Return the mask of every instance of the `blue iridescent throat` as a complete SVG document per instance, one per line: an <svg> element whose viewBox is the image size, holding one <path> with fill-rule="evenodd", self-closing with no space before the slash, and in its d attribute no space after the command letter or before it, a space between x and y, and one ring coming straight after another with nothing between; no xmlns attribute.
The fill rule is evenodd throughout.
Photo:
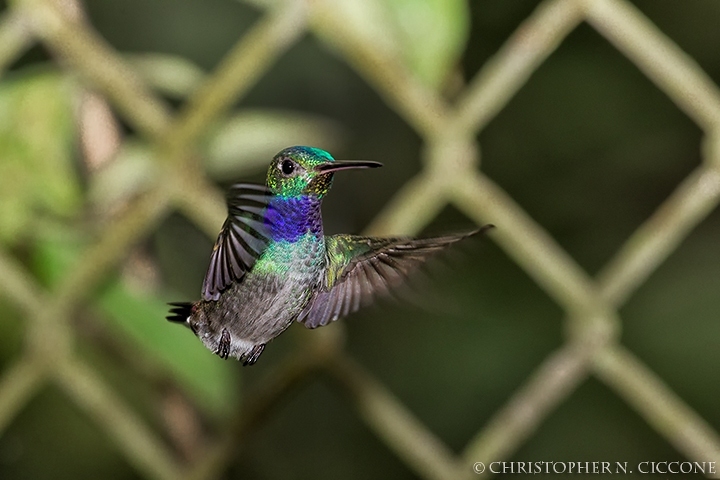
<svg viewBox="0 0 720 480"><path fill-rule="evenodd" d="M289 197L275 196L270 201L265 216L265 223L268 227L271 241L283 241L294 242L304 235L309 232L318 237L323 235L321 211L321 199L313 195L308 196L303 195L296 197Z"/></svg>

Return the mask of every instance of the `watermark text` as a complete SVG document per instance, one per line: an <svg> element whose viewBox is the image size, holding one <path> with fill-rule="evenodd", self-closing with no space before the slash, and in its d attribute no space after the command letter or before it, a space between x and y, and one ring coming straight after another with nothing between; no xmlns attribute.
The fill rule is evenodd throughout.
<svg viewBox="0 0 720 480"><path fill-rule="evenodd" d="M482 462L476 462L473 466L473 471L478 474L488 472L494 474L615 474L623 475L632 474L694 474L713 475L717 474L716 462L664 461L657 462L647 461L632 464L625 462L587 461L583 462L563 461L539 461L531 462L497 461L486 464Z"/></svg>

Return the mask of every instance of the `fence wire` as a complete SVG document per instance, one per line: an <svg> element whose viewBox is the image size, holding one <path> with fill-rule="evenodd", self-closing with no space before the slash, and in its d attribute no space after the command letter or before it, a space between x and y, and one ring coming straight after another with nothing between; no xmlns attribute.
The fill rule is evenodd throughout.
<svg viewBox="0 0 720 480"><path fill-rule="evenodd" d="M472 463L508 459L532 435L539 424L591 375L610 387L689 460L720 462L720 438L714 429L620 342L617 310L716 205L720 197L720 91L693 60L626 0L545 0L480 71L453 104L414 78L402 65L345 28L331 0L289 0L270 4L262 19L242 37L176 114L104 39L97 34L73 2L49 0L14 0L0 19L0 69L4 69L38 41L89 84L153 147L156 163L163 173L116 221L106 227L55 291L45 291L7 251L0 251L0 292L26 315L26 348L0 378L0 435L44 384L54 383L108 434L128 462L149 479L204 479L219 476L248 431L267 419L279 399L312 373L320 372L350 399L359 417L394 453L423 479L473 478ZM213 238L225 214L222 196L196 164L195 146L201 134L267 72L277 58L309 30L331 40L344 58L424 139L424 168L397 193L367 230L371 234L416 233L450 203L478 222L502 225L492 237L564 310L570 333L565 344L546 358L459 454L455 454L382 384L343 350L341 339L332 332L318 333L267 377L235 423L200 456L188 464L177 459L169 445L76 352L76 333L69 319L87 301L99 283L118 269L121 259L170 212L178 210ZM704 131L703 162L627 240L595 279L591 277L513 199L481 171L477 134L496 116L558 45L583 21L589 24L624 54Z"/></svg>

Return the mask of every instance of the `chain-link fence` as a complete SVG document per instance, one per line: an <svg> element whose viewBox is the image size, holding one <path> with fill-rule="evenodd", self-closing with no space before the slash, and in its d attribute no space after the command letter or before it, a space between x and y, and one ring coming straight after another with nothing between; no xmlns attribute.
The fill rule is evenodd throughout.
<svg viewBox="0 0 720 480"><path fill-rule="evenodd" d="M720 461L720 439L715 431L619 340L618 309L714 207L720 197L720 91L692 59L629 2L622 0L547 0L541 3L451 104L415 76L383 48L379 48L349 25L340 3L327 0L259 2L267 12L233 47L211 76L205 77L176 115L127 61L95 32L74 2L46 0L14 0L0 19L0 70L5 68L38 41L63 64L76 73L149 144L157 174L145 183L144 190L99 232L97 242L86 247L52 292L40 286L10 251L0 252L0 293L25 316L25 346L0 378L0 432L4 431L43 386L52 381L103 429L128 461L147 479L214 478L224 469L247 432L267 419L273 405L298 382L319 370L350 398L363 422L421 478L474 478L473 463L508 459L532 435L538 425L591 375L610 387L684 456L694 462ZM181 461L164 438L114 392L95 368L77 355L77 325L69 320L87 304L96 287L117 269L129 251L171 211L180 212L213 238L225 214L222 194L209 180L197 160L195 146L207 129L255 84L284 52L309 30L334 46L342 57L424 139L424 166L385 207L367 231L372 234L413 233L423 228L449 203L480 224L496 223L492 238L565 312L569 335L565 344L546 358L518 390L477 433L458 456L382 384L346 353L331 329L314 332L303 347L264 380L236 420L192 461ZM559 44L582 22L586 22L619 50L703 130L702 163L627 240L596 277L592 278L502 189L480 170L477 134L498 114Z"/></svg>

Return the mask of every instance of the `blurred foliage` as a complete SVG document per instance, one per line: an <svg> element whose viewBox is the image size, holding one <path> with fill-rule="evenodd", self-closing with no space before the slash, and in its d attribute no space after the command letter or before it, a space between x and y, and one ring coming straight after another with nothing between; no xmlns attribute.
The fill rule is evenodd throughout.
<svg viewBox="0 0 720 480"><path fill-rule="evenodd" d="M456 66L466 42L469 29L469 8L465 0L347 0L334 6L335 21L352 30L349 36L356 35L364 43L404 62L415 76L428 85L437 87L446 81L449 71ZM326 38L329 44L334 44L333 38Z"/></svg>
<svg viewBox="0 0 720 480"><path fill-rule="evenodd" d="M0 83L0 188L0 240L11 244L28 235L36 215L58 215L68 217L77 212L81 204L81 193L74 160L74 147L76 131L73 115L75 85L68 77L36 68L29 68L10 76Z"/></svg>
<svg viewBox="0 0 720 480"><path fill-rule="evenodd" d="M147 290L147 285L139 285L134 288L127 280L116 279L103 286L94 303L104 320L110 335L120 337L119 343L130 343L134 345L133 352L150 365L159 365L176 382L185 387L205 410L218 416L230 414L237 403L238 379L233 373L232 365L227 362L217 362L202 350L195 348L196 339L180 329L166 329L167 325L157 320L167 315L168 307L157 294ZM36 243L32 262L40 280L52 287L63 280L83 249L82 240L72 232L60 233L46 231L42 239Z"/></svg>
<svg viewBox="0 0 720 480"><path fill-rule="evenodd" d="M496 181L588 271L594 274L700 160L700 130L628 60L588 26L582 24L552 55L481 135L483 171ZM468 243L434 270L420 306L385 302L352 316L346 323L348 350L383 382L452 449L459 451L545 357L563 342L562 310L501 250L486 241ZM105 222L109 221L163 172L155 163L153 150L126 125L117 127L125 142L106 164L92 169L78 149L80 85L71 70L49 66L50 54L34 47L0 78L0 237L52 292ZM211 126L197 148L208 176L222 186L238 180L261 180L271 154L291 144L310 144L329 149L336 157L381 160L387 166L377 174L340 176L324 210L328 233L359 232L420 166L421 139L338 54L322 34L301 39L230 112ZM239 395L261 382L304 333L297 325L275 341L252 370L216 358L186 329L165 323L166 301L197 298L211 243L186 219L172 215L133 252L144 258L145 276L129 267L99 287L83 317L120 348L106 348L88 333L90 351L83 351L145 417L160 425L168 389L185 397L199 423L213 433L241 403ZM719 298L714 281L720 274L716 251L720 220L716 211L620 311L627 323L623 340L712 425L720 425L720 385L711 380L720 363L717 351ZM365 42L398 58L427 86L450 92L475 74L538 3L521 1L405 0L347 0L338 15ZM220 58L260 15L245 3L220 0L96 0L85 5L90 22L173 107L182 104ZM355 414L322 384L312 384L272 417L229 468L232 478L414 478L413 474L371 434ZM0 478L134 478L134 474L96 427L51 387L34 399L0 439ZM684 458L601 383L590 380L548 418L512 460L669 461ZM698 62L716 82L720 81L720 54L716 39L720 8L713 2L676 3L639 1L634 3ZM20 348L19 313L0 303L0 358L5 366ZM446 208L427 229L427 233L468 228L471 223L453 208ZM137 364L157 365L159 370L144 376ZM206 439L193 438L198 449Z"/></svg>

